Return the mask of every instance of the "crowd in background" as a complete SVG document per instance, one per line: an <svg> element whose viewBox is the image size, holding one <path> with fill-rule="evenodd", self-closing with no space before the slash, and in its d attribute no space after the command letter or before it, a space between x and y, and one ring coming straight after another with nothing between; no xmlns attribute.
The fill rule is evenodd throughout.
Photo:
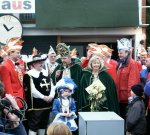
<svg viewBox="0 0 150 135"><path fill-rule="evenodd" d="M18 118L17 122L19 122L16 127L13 120L14 126L10 132L10 133L18 135L22 132L22 135L37 135L45 135L48 124L52 123L51 127L57 126L61 129L57 124L60 123L64 123L68 129L64 132L71 135L68 130L69 129L74 134L78 134L78 112L111 111L115 112L124 119L126 124L125 131L134 135L150 135L150 102L149 98L150 94L150 86L149 82L150 76L149 72L150 70L150 56L142 45L136 61L132 57L133 49L132 44L132 40L125 38L115 41L117 42L118 54L119 59L116 61L111 59L113 50L106 45L93 43L87 45L87 56L79 58L77 49L70 50L70 46L63 43L56 44L56 53L51 45L48 54L39 54L37 49L33 47L33 52L30 56L22 55L20 54L23 42L20 38L13 38L8 41L7 45L3 46L0 53L0 76L4 92L1 94L1 98L7 97L8 94L16 99L15 108L20 112L24 109L24 105L21 100L17 100L16 96L26 101L28 107L25 112L24 117L28 120L24 121L19 117L18 113L10 112L7 107L4 109L8 109L7 114L4 110L5 116L9 118L8 114L14 115ZM49 127L46 134L50 135L54 135L49 132L53 132ZM18 126L22 126L19 130L15 130Z"/></svg>

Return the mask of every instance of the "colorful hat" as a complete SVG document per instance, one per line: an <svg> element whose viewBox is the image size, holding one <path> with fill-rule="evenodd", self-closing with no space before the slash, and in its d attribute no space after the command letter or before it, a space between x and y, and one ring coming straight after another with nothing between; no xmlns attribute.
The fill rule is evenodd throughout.
<svg viewBox="0 0 150 135"><path fill-rule="evenodd" d="M56 54L56 53L51 45L50 44L50 48L48 54Z"/></svg>
<svg viewBox="0 0 150 135"><path fill-rule="evenodd" d="M130 39L130 40L126 38L121 38L123 39L117 40L118 48L118 50L130 50L132 47L132 39Z"/></svg>
<svg viewBox="0 0 150 135"><path fill-rule="evenodd" d="M4 51L3 47L5 46L2 46L0 52L0 56L3 57L4 57L8 55L6 51Z"/></svg>
<svg viewBox="0 0 150 135"><path fill-rule="evenodd" d="M77 49L75 47L71 52L71 54L70 52L71 57L76 57L77 55Z"/></svg>
<svg viewBox="0 0 150 135"><path fill-rule="evenodd" d="M114 51L114 50L110 48L106 45L104 44L100 44L100 45L102 52L101 51L102 55L107 56L111 56L113 51Z"/></svg>
<svg viewBox="0 0 150 135"><path fill-rule="evenodd" d="M38 50L34 47L32 50L32 56L37 55L38 55Z"/></svg>
<svg viewBox="0 0 150 135"><path fill-rule="evenodd" d="M77 86L71 78L64 77L66 78L63 78L56 83L55 87L58 92L62 92L66 89L70 90L71 93L74 93L75 88L77 88Z"/></svg>
<svg viewBox="0 0 150 135"><path fill-rule="evenodd" d="M68 46L64 43L60 43L56 46L56 50L59 50L59 52L61 56L61 57L70 56L70 46Z"/></svg>
<svg viewBox="0 0 150 135"><path fill-rule="evenodd" d="M25 41L20 40L20 37L13 37L15 38L11 38L7 43L8 44L3 47L5 49L3 50L7 52L7 53L14 50L21 50L22 48L22 43Z"/></svg>
<svg viewBox="0 0 150 135"><path fill-rule="evenodd" d="M87 45L89 46L88 51L92 52L92 54L94 54L100 56L103 54L101 53L102 51L101 47L97 44L95 43L91 43Z"/></svg>

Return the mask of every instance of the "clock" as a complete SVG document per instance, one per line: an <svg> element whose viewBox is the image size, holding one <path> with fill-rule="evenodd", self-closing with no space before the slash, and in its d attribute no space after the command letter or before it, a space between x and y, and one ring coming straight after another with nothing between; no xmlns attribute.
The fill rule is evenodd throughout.
<svg viewBox="0 0 150 135"><path fill-rule="evenodd" d="M9 15L4 15L0 17L0 43L4 44L8 44L6 43L10 40L9 39L16 37L21 37L22 35L22 26L19 20L15 16Z"/></svg>

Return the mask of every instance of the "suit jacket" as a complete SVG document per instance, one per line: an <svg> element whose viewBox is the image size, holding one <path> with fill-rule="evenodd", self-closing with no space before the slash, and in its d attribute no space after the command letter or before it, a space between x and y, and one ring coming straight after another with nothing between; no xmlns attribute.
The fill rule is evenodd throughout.
<svg viewBox="0 0 150 135"><path fill-rule="evenodd" d="M3 82L4 86L5 89L4 94L11 94L11 95L16 97L17 96L21 97L22 99L24 96L24 94L23 87L19 79L17 69L16 70L15 66L11 60L8 59L1 65L0 70L0 74L2 82Z"/></svg>

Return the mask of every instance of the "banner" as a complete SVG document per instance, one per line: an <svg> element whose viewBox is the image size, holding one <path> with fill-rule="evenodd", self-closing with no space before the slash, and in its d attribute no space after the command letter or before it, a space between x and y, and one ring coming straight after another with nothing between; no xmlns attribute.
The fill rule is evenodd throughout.
<svg viewBox="0 0 150 135"><path fill-rule="evenodd" d="M35 0L0 0L0 12L1 14L5 13L3 14L10 13L35 13Z"/></svg>

